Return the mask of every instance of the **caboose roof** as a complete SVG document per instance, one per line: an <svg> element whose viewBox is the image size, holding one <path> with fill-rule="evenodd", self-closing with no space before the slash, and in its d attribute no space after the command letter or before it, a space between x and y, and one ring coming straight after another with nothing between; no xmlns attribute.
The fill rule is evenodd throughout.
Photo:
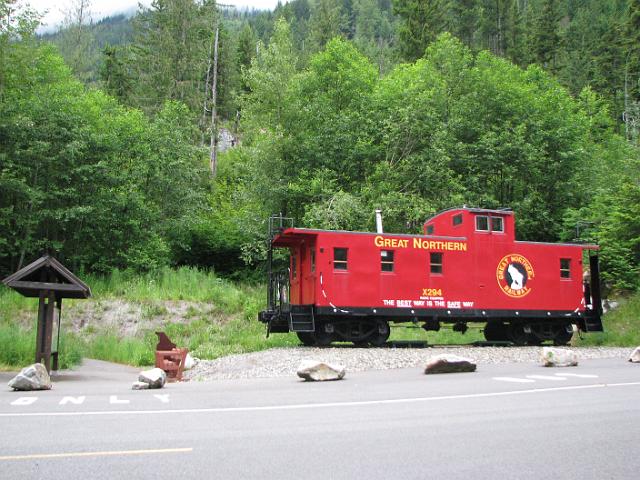
<svg viewBox="0 0 640 480"><path fill-rule="evenodd" d="M427 236L420 234L412 234L394 233L386 232L382 233L357 231L335 230L312 229L298 228L287 228L275 237L272 244L277 247L286 247L299 244L310 236L318 236L319 234L338 235L359 235L374 236L378 235L387 236L391 236L397 238L428 238L431 240L464 241L468 238L457 236L443 236L433 235Z"/></svg>
<svg viewBox="0 0 640 480"><path fill-rule="evenodd" d="M487 209L486 208L470 207L462 206L464 207L454 207L443 210L435 214L431 217L427 219L425 223L427 223L440 216L448 213L461 212L465 212L477 214L487 214L509 216L514 216L514 212L509 208Z"/></svg>

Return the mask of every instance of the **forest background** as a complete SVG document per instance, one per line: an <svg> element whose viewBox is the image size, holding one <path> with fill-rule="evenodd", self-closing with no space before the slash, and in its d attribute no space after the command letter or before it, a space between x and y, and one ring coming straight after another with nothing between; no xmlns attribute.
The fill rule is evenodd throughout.
<svg viewBox="0 0 640 480"><path fill-rule="evenodd" d="M640 284L640 0L294 0L271 11L235 11L210 0L158 0L132 18L118 16L92 22L90 0L76 0L61 31L37 37L38 15L13 0L0 0L0 277L10 273L48 251L79 274L105 275L120 269L142 273L167 267L194 266L236 279L261 278L268 216L280 212L300 226L352 230L373 230L375 209L382 209L387 232L418 233L425 218L444 208L460 205L514 208L518 238L537 241L591 241L600 243L603 277L610 289L634 292ZM238 144L211 161L212 120L234 134Z"/></svg>

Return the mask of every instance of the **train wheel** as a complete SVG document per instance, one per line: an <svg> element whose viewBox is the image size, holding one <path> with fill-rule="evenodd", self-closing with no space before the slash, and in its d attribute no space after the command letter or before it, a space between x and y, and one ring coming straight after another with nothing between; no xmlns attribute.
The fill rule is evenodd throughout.
<svg viewBox="0 0 640 480"><path fill-rule="evenodd" d="M563 346L569 344L572 338L573 334L572 326L569 322L565 324L559 324L554 332L553 341L554 345L559 346Z"/></svg>
<svg viewBox="0 0 640 480"><path fill-rule="evenodd" d="M516 345L521 346L526 345L529 338L529 334L524 330L524 324L520 323L513 322L508 325L508 339Z"/></svg>
<svg viewBox="0 0 640 480"><path fill-rule="evenodd" d="M330 333L325 330L324 325L321 325L316 329L314 337L315 337L315 345L322 347L330 345L334 338L334 334Z"/></svg>
<svg viewBox="0 0 640 480"><path fill-rule="evenodd" d="M390 335L390 328L388 322L382 320L376 321L376 329L372 335L370 336L368 340L371 345L375 347L381 347L385 345Z"/></svg>
<svg viewBox="0 0 640 480"><path fill-rule="evenodd" d="M484 335L486 340L490 342L495 341L504 341L508 340L508 334L507 329L503 322L496 321L492 321L487 323L484 329Z"/></svg>
<svg viewBox="0 0 640 480"><path fill-rule="evenodd" d="M308 346L314 346L316 342L316 340L314 332L296 332L299 339L302 343L303 345Z"/></svg>

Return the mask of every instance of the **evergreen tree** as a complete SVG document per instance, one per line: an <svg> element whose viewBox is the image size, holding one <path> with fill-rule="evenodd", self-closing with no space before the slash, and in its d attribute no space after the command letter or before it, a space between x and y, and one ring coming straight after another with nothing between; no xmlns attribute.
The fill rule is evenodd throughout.
<svg viewBox="0 0 640 480"><path fill-rule="evenodd" d="M315 51L320 50L333 38L340 35L344 35L348 29L348 22L343 9L341 0L318 0L312 9L309 24L309 31L310 41Z"/></svg>
<svg viewBox="0 0 640 480"><path fill-rule="evenodd" d="M240 33L238 38L237 61L240 68L248 68L256 53L256 47L257 39L249 23L245 23Z"/></svg>
<svg viewBox="0 0 640 480"><path fill-rule="evenodd" d="M624 102L625 106L624 117L625 127L627 138L631 140L635 143L640 143L640 0L629 0L629 4L626 24L624 25L622 46L625 64L624 73Z"/></svg>
<svg viewBox="0 0 640 480"><path fill-rule="evenodd" d="M452 32L466 45L471 48L475 46L474 39L478 26L478 20L481 10L478 0L451 0L450 5L450 19L448 23L452 25Z"/></svg>
<svg viewBox="0 0 640 480"><path fill-rule="evenodd" d="M532 33L533 45L533 53L536 62L550 71L555 72L556 68L556 57L560 45L559 26L560 18L558 13L557 0L543 0L541 9L535 21L534 28Z"/></svg>
<svg viewBox="0 0 640 480"><path fill-rule="evenodd" d="M130 68L131 63L128 57L128 49L125 47L118 47L107 45L103 51L104 60L100 72L100 77L103 83L103 89L108 93L116 98L122 103L126 105L130 104L130 97L133 90L133 79L131 75Z"/></svg>
<svg viewBox="0 0 640 480"><path fill-rule="evenodd" d="M400 47L401 53L406 60L412 61L422 57L427 46L434 41L438 34L445 30L446 13L444 0L393 0L393 10L401 19L399 34Z"/></svg>
<svg viewBox="0 0 640 480"><path fill-rule="evenodd" d="M77 78L86 83L96 80L93 76L95 73L95 67L93 60L95 57L95 36L91 27L93 24L91 16L91 0L74 0L69 9L65 14L64 27L60 44L61 53Z"/></svg>
<svg viewBox="0 0 640 480"><path fill-rule="evenodd" d="M148 112L156 112L166 100L178 100L185 103L194 114L199 114L202 108L203 96L208 95L204 87L204 80L211 63L212 45L217 19L215 1L209 0L202 2L191 0L154 0L148 10L144 11L137 16L134 23L135 33L135 41L132 49L134 66L137 71L137 80L136 103Z"/></svg>

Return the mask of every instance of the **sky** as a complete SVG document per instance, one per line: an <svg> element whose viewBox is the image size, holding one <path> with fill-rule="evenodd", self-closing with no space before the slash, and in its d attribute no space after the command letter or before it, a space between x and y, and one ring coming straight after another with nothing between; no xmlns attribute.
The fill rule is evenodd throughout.
<svg viewBox="0 0 640 480"><path fill-rule="evenodd" d="M48 31L56 27L61 24L65 13L77 0L24 0L20 3L29 3L33 8L42 13L48 11L41 20L45 24L39 31ZM139 2L147 6L151 4L151 0L92 0L90 10L92 19L95 21L110 15L136 10ZM278 0L222 0L217 3L231 5L235 5L240 8L245 7L260 9L273 9L276 5Z"/></svg>

